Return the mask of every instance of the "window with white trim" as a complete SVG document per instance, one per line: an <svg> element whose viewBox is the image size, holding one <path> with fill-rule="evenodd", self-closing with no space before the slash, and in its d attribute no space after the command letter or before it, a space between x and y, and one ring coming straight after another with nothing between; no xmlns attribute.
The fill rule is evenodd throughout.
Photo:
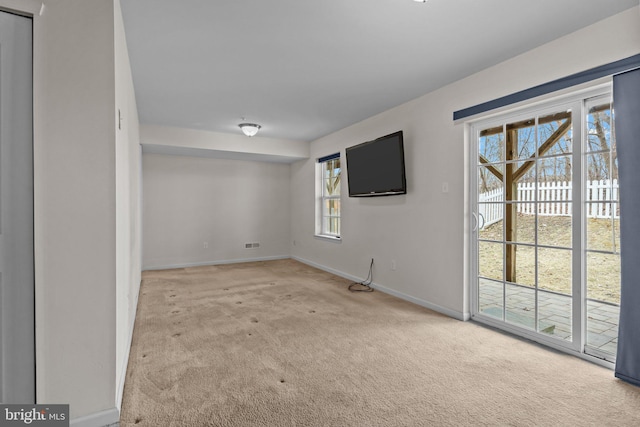
<svg viewBox="0 0 640 427"><path fill-rule="evenodd" d="M336 153L331 155L318 159L317 165L318 177L317 193L318 217L316 223L316 234L322 236L340 238L341 228L341 169L340 154Z"/></svg>

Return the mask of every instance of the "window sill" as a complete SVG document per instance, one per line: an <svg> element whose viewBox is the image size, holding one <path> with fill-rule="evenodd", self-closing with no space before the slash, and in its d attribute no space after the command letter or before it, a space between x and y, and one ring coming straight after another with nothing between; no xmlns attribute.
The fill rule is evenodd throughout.
<svg viewBox="0 0 640 427"><path fill-rule="evenodd" d="M331 241L337 243L341 243L341 237L337 236L327 235L319 234L315 234L314 237L320 239Z"/></svg>

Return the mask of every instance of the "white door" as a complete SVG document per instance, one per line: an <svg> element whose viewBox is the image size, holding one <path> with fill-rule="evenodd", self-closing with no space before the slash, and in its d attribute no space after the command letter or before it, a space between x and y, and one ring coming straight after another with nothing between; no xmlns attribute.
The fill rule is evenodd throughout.
<svg viewBox="0 0 640 427"><path fill-rule="evenodd" d="M0 11L0 396L2 403L35 403L34 284L33 237L33 178L32 105L32 19Z"/></svg>
<svg viewBox="0 0 640 427"><path fill-rule="evenodd" d="M580 144L573 143L579 141L580 103L569 103L542 110L506 118L496 125L478 126L477 209L480 222L477 234L478 256L478 302L477 313L515 328L562 341L559 345L577 349L574 338L581 333L575 330L574 314L579 305L574 302L575 291L574 281L580 279L574 264L580 261L579 245L574 244L574 236L580 236L574 216L580 214L573 204L581 189L573 176L579 176Z"/></svg>
<svg viewBox="0 0 640 427"><path fill-rule="evenodd" d="M561 349L585 354L613 362L616 354L620 291L619 204L615 140L613 136L611 96L607 85L589 92L576 94L563 101L555 101L480 121L472 126L475 160L471 174L474 212L472 257L474 282L472 309L474 319Z"/></svg>

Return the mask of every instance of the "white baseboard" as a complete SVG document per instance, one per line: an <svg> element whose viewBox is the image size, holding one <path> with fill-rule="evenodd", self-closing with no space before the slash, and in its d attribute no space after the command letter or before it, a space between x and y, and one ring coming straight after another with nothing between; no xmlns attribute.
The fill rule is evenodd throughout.
<svg viewBox="0 0 640 427"><path fill-rule="evenodd" d="M457 311L417 298L411 296L395 290L387 288L383 286L375 284L371 284L373 288L380 291L394 296L440 313L462 321L466 321L470 319L470 314Z"/></svg>
<svg viewBox="0 0 640 427"><path fill-rule="evenodd" d="M99 412L70 420L70 426L75 427L103 427L112 425L119 422L120 412L116 407L110 409Z"/></svg>
<svg viewBox="0 0 640 427"><path fill-rule="evenodd" d="M250 262L267 261L284 259L288 259L292 258L288 255L278 255L280 256L275 256L251 258L242 259L224 260L210 261L194 263L173 264L154 266L143 266L142 270L145 271L158 270L162 270L193 267L206 266L229 264Z"/></svg>
<svg viewBox="0 0 640 427"><path fill-rule="evenodd" d="M143 268L143 271L172 269L227 264L285 259L293 259L324 271L355 281L359 281L362 279L344 272L295 256L281 255L283 256L277 256L228 260L223 260L194 263L177 264L157 266L148 266ZM471 316L469 312L462 312L450 309L403 293L372 282L371 287L380 291L446 315L453 318L464 321L470 320Z"/></svg>
<svg viewBox="0 0 640 427"><path fill-rule="evenodd" d="M470 319L470 314L457 311L420 299L372 282L370 286L379 291L413 303L459 320L466 321ZM296 256L292 256L291 258L300 262L341 277L357 282L362 280L362 279L343 272Z"/></svg>

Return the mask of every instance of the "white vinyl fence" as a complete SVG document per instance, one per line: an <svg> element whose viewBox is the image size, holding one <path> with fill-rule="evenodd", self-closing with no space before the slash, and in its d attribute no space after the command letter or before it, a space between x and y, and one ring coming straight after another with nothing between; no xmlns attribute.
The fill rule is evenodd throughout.
<svg viewBox="0 0 640 427"><path fill-rule="evenodd" d="M522 183L517 185L517 212L524 214L534 214L550 216L570 216L572 212L572 189L571 182L539 182L537 186L537 198L536 196L536 183ZM618 179L611 180L588 181L585 193L586 209L587 217L596 218L619 218L619 208L617 204L614 212L611 202L618 201ZM485 227L503 219L503 205L504 198L503 189L499 189L480 194L478 199L479 205L480 226Z"/></svg>

